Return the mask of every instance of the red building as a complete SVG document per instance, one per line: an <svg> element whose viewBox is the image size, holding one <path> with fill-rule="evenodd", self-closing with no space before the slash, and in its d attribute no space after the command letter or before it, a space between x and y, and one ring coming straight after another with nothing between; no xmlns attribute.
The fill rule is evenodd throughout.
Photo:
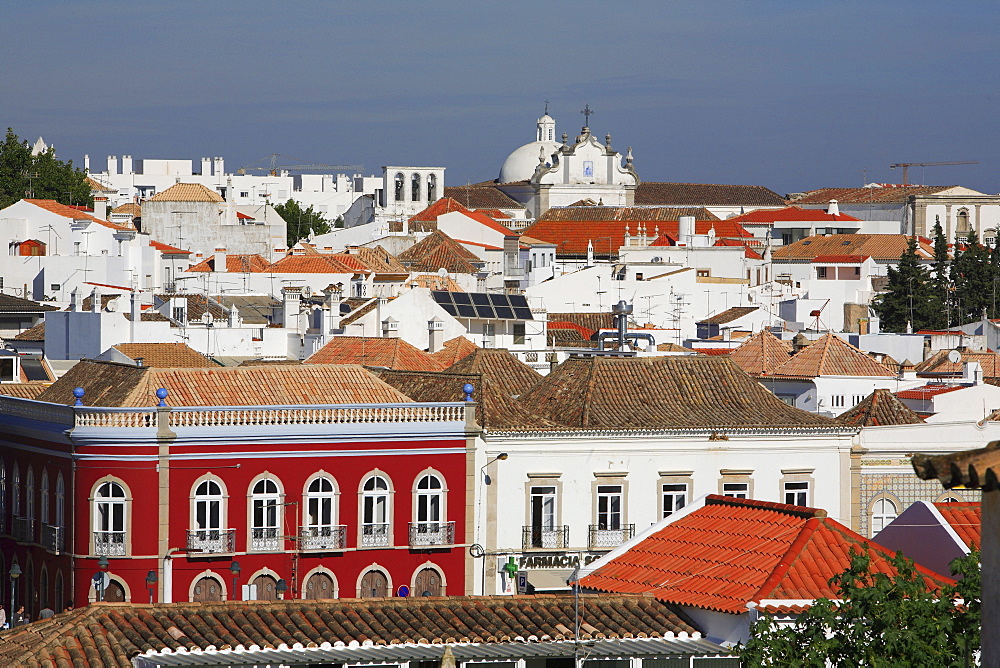
<svg viewBox="0 0 1000 668"><path fill-rule="evenodd" d="M26 604L33 619L44 606L60 611L67 599L79 604L103 596L104 600L206 601L250 597L323 598L382 596L410 592L414 595L464 594L471 591L471 570L462 547L471 531L467 509L474 434L471 404L417 404L361 367L337 365L270 365L206 369L154 368L85 360L33 399L0 396L0 568L7 574L16 562L22 574L14 581L17 602Z"/></svg>

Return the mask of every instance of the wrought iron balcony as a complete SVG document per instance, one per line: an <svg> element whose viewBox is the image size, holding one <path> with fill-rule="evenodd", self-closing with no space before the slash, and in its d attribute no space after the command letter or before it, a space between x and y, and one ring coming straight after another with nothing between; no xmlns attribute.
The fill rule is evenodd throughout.
<svg viewBox="0 0 1000 668"><path fill-rule="evenodd" d="M199 554L220 554L231 553L235 551L235 529L200 529L198 530L188 530L187 535L187 549L195 551L195 556Z"/></svg>
<svg viewBox="0 0 1000 668"><path fill-rule="evenodd" d="M126 556L126 532L120 531L95 531L93 535L94 549L94 554L100 556Z"/></svg>
<svg viewBox="0 0 1000 668"><path fill-rule="evenodd" d="M326 526L300 527L299 542L299 550L340 550L346 548L346 525L330 525Z"/></svg>
<svg viewBox="0 0 1000 668"><path fill-rule="evenodd" d="M361 544L360 547L377 547L388 546L390 543L389 539L390 535L390 525L385 523L362 524Z"/></svg>
<svg viewBox="0 0 1000 668"><path fill-rule="evenodd" d="M63 532L62 527L46 524L42 524L41 541L44 548L51 553L58 554L63 551L64 547L63 542Z"/></svg>
<svg viewBox="0 0 1000 668"><path fill-rule="evenodd" d="M546 549L565 549L568 545L569 525L558 526L547 528L530 526L523 526L522 541L522 545L523 549L541 548Z"/></svg>
<svg viewBox="0 0 1000 668"><path fill-rule="evenodd" d="M251 538L250 551L273 552L282 550L282 540L277 527L258 527L251 529Z"/></svg>
<svg viewBox="0 0 1000 668"><path fill-rule="evenodd" d="M454 522L418 522L409 524L409 547L425 547L448 546L454 544Z"/></svg>
<svg viewBox="0 0 1000 668"><path fill-rule="evenodd" d="M27 517L15 517L13 523L13 536L16 542L23 543L31 543L35 542L35 519Z"/></svg>
<svg viewBox="0 0 1000 668"><path fill-rule="evenodd" d="M608 549L616 547L629 540L634 536L635 524L628 524L626 525L621 525L617 528L609 528L605 525L590 525L589 530L588 547L593 550Z"/></svg>

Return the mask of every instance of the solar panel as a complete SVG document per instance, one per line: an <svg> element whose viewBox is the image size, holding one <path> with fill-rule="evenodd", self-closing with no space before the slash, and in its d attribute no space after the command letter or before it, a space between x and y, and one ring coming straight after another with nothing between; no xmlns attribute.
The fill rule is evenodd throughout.
<svg viewBox="0 0 1000 668"><path fill-rule="evenodd" d="M488 306L491 302L490 298L496 295L492 295L485 293L471 293L472 303L478 306Z"/></svg>
<svg viewBox="0 0 1000 668"><path fill-rule="evenodd" d="M476 309L472 305L460 304L456 306L458 310L458 315L462 317L471 318L477 317Z"/></svg>
<svg viewBox="0 0 1000 668"><path fill-rule="evenodd" d="M519 308L529 308L526 297L523 295L509 295L509 302L512 307Z"/></svg>
<svg viewBox="0 0 1000 668"><path fill-rule="evenodd" d="M456 304L471 304L471 299L468 293L462 292L457 292L453 294L453 299Z"/></svg>
<svg viewBox="0 0 1000 668"><path fill-rule="evenodd" d="M514 310L507 306L497 306L495 310L497 317L501 319L514 319Z"/></svg>
<svg viewBox="0 0 1000 668"><path fill-rule="evenodd" d="M518 307L513 309L515 319L524 320L529 320L534 318L529 308L526 307L522 308Z"/></svg>
<svg viewBox="0 0 1000 668"><path fill-rule="evenodd" d="M533 319L527 300L523 295L511 295L504 293L475 293L440 291L432 291L433 298L449 315L465 318L520 320L529 320Z"/></svg>

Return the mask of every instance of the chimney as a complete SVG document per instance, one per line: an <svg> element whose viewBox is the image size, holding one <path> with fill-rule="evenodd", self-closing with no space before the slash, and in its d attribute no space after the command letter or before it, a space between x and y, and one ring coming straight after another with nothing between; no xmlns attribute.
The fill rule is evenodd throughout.
<svg viewBox="0 0 1000 668"><path fill-rule="evenodd" d="M89 173L90 169L90 163L89 154L85 154L84 157L84 171Z"/></svg>
<svg viewBox="0 0 1000 668"><path fill-rule="evenodd" d="M108 201L107 197L99 196L94 198L94 217L106 221L108 218Z"/></svg>
<svg viewBox="0 0 1000 668"><path fill-rule="evenodd" d="M695 233L695 218L692 216L680 216L678 223L678 233L677 246L687 246L692 244L692 238Z"/></svg>
<svg viewBox="0 0 1000 668"><path fill-rule="evenodd" d="M92 302L90 311L94 313L100 312L101 308L101 294L99 290L95 287L92 292L90 296Z"/></svg>
<svg viewBox="0 0 1000 668"><path fill-rule="evenodd" d="M342 290L338 287L334 286L323 290L324 294L326 295L324 316L325 320L323 334L329 334L339 328L340 316L340 307L342 299Z"/></svg>
<svg viewBox="0 0 1000 668"><path fill-rule="evenodd" d="M832 216L836 216L840 215L838 201L835 199L830 199L827 213Z"/></svg>
<svg viewBox="0 0 1000 668"><path fill-rule="evenodd" d="M428 353L435 353L439 351L443 348L444 330L444 321L436 316L428 321Z"/></svg>
<svg viewBox="0 0 1000 668"><path fill-rule="evenodd" d="M382 328L382 337L387 338L397 338L399 334L398 331L398 321L391 316L390 316L381 322Z"/></svg>
<svg viewBox="0 0 1000 668"><path fill-rule="evenodd" d="M227 263L227 249L223 247L224 248L215 248L214 261L214 272L228 272Z"/></svg>
<svg viewBox="0 0 1000 668"><path fill-rule="evenodd" d="M983 381L983 373L982 368L979 362L972 361L963 363L963 372L962 377L965 382L971 385L980 385Z"/></svg>
<svg viewBox="0 0 1000 668"><path fill-rule="evenodd" d="M224 159L221 157L213 157L214 165L214 176L222 176L224 173Z"/></svg>
<svg viewBox="0 0 1000 668"><path fill-rule="evenodd" d="M133 159L131 155L122 155L122 174L127 175L133 174Z"/></svg>
<svg viewBox="0 0 1000 668"><path fill-rule="evenodd" d="M297 286L287 286L282 288L283 302L283 320L285 328L298 330L298 316L300 309L300 299L302 288Z"/></svg>
<svg viewBox="0 0 1000 668"><path fill-rule="evenodd" d="M79 293L78 288L74 288L71 292L69 310L78 312L81 311L81 302Z"/></svg>
<svg viewBox="0 0 1000 668"><path fill-rule="evenodd" d="M108 174L114 175L118 174L117 161L117 156L109 155L107 158L107 170Z"/></svg>
<svg viewBox="0 0 1000 668"><path fill-rule="evenodd" d="M201 157L201 173L203 177L212 175L212 161L207 157Z"/></svg>
<svg viewBox="0 0 1000 668"><path fill-rule="evenodd" d="M905 359L900 365L899 370L899 380L917 380L917 374L915 370L915 366L909 359Z"/></svg>

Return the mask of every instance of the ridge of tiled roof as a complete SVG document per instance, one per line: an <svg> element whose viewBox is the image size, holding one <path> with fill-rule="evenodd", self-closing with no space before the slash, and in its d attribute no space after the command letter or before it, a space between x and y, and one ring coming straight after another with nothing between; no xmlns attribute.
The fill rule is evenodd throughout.
<svg viewBox="0 0 1000 668"><path fill-rule="evenodd" d="M766 599L807 600L838 597L830 582L832 577L848 568L852 550L868 553L873 571L890 575L893 571L889 559L894 553L828 517L823 510L762 501L708 495L703 506L671 521L665 519L663 526L581 580L582 587L613 593L649 593L663 602L733 614L745 614L748 603ZM936 587L954 582L920 566L916 567L929 586Z"/></svg>
<svg viewBox="0 0 1000 668"><path fill-rule="evenodd" d="M516 234L505 226L497 222L486 213L466 207L451 197L443 197L409 219L409 223L436 223L440 215L452 212L459 212L494 230L509 236Z"/></svg>
<svg viewBox="0 0 1000 668"><path fill-rule="evenodd" d="M901 401L889 389L877 389L854 407L837 417L836 421L842 424L854 426L886 426L923 423L924 419Z"/></svg>
<svg viewBox="0 0 1000 668"><path fill-rule="evenodd" d="M576 222L619 221L633 223L675 223L683 216L691 216L700 221L720 221L719 217L702 207L653 206L569 205L571 206L550 208L538 217L538 221L572 221ZM632 234L636 233L635 225L632 225ZM651 234L652 230L646 231Z"/></svg>
<svg viewBox="0 0 1000 668"><path fill-rule="evenodd" d="M506 349L492 348L493 349L478 348L446 369L453 373L462 373L479 374L490 380L492 384L509 397L519 396L542 380L542 375L518 359Z"/></svg>
<svg viewBox="0 0 1000 668"><path fill-rule="evenodd" d="M380 245L371 248L364 246L359 246L351 247L347 256L359 260L371 270L377 273L408 273L407 268L392 254Z"/></svg>
<svg viewBox="0 0 1000 668"><path fill-rule="evenodd" d="M516 201L501 190L493 182L483 182L464 186L446 186L443 191L444 197L453 199L471 209L525 209L524 205Z"/></svg>
<svg viewBox="0 0 1000 668"><path fill-rule="evenodd" d="M958 502L937 502L933 504L936 509L958 535L968 548L975 549L981 548L982 530L982 522L981 503L977 501L962 501Z"/></svg>
<svg viewBox="0 0 1000 668"><path fill-rule="evenodd" d="M0 394L13 397L25 399L35 399L52 383L48 381L33 381L29 382L0 383Z"/></svg>
<svg viewBox="0 0 1000 668"><path fill-rule="evenodd" d="M25 330L13 337L14 340L31 341L44 341L45 337L45 321L41 320L39 323L30 328Z"/></svg>
<svg viewBox="0 0 1000 668"><path fill-rule="evenodd" d="M409 398L386 384L361 366L328 364L198 368L157 368L82 359L58 380L38 396L38 400L67 405L74 404L73 388L80 386L85 389L84 404L88 406L133 407L148 407L156 404L155 390L162 387L168 390L167 404L171 406L221 406L300 405L360 403L387 403L410 402Z"/></svg>
<svg viewBox="0 0 1000 668"><path fill-rule="evenodd" d="M267 272L272 264L260 254L226 254L226 271L234 273L260 273ZM188 272L210 272L215 271L215 257L211 256L192 266L187 269Z"/></svg>
<svg viewBox="0 0 1000 668"><path fill-rule="evenodd" d="M699 323L714 324L725 324L731 322L756 311L761 307L758 306L739 306L732 307L715 315L699 321Z"/></svg>
<svg viewBox="0 0 1000 668"><path fill-rule="evenodd" d="M226 201L215 191L199 183L177 183L164 190L154 195L147 200L151 202L181 202L185 201L192 202L213 202L222 203Z"/></svg>
<svg viewBox="0 0 1000 668"><path fill-rule="evenodd" d="M830 214L821 209L805 209L795 206L791 206L781 209L759 209L728 219L743 224L769 224L777 221L808 222L840 222L844 221L857 222L862 220L846 214Z"/></svg>
<svg viewBox="0 0 1000 668"><path fill-rule="evenodd" d="M267 266L266 271L272 273L316 273L347 274L368 273L367 268L354 262L349 263L345 259L351 256L331 254L310 253L308 254L288 254Z"/></svg>
<svg viewBox="0 0 1000 668"><path fill-rule="evenodd" d="M123 343L112 346L131 360L143 359L143 366L165 368L215 368L219 365L184 343Z"/></svg>
<svg viewBox="0 0 1000 668"><path fill-rule="evenodd" d="M898 399L911 399L925 401L929 400L938 395L961 390L970 386L958 385L930 384L899 391L894 394Z"/></svg>
<svg viewBox="0 0 1000 668"><path fill-rule="evenodd" d="M436 352L430 355L441 364L443 368L447 368L479 349L477 345L464 336L458 336L444 342L442 348Z"/></svg>
<svg viewBox="0 0 1000 668"><path fill-rule="evenodd" d="M372 642L376 645L417 644L443 646L443 642L512 644L515 638L540 638L540 644L573 639L574 597L556 595L525 596L457 597L409 597L403 598L258 601L210 603L95 603L3 632L0 644L0 664L11 666L73 666L77 668L118 668L131 665L132 658L149 650L181 653L207 649L211 645L219 650L257 647L272 649L282 646ZM650 637L663 637L667 632L694 634L700 630L684 615L649 597L583 595L579 603L587 612L579 639ZM552 628L562 625L566 632Z"/></svg>
<svg viewBox="0 0 1000 668"><path fill-rule="evenodd" d="M632 430L653 429L775 429L837 426L831 419L789 406L754 380L726 357L680 356L613 358L609 357L571 358L559 365L532 388L520 396L520 400L545 417L566 426L583 429Z"/></svg>
<svg viewBox="0 0 1000 668"><path fill-rule="evenodd" d="M909 236L901 234L857 234L814 235L772 250L773 260L794 261L812 260L819 256L840 255L857 255L871 257L877 261L888 262L897 262L906 250ZM933 258L933 247L922 240L917 241L917 255L925 259Z"/></svg>
<svg viewBox="0 0 1000 668"><path fill-rule="evenodd" d="M548 320L573 323L594 332L604 329L610 329L615 327L614 320L614 315L609 311L600 311L598 312L575 312L571 313L557 312L552 312L548 313Z"/></svg>
<svg viewBox="0 0 1000 668"><path fill-rule="evenodd" d="M128 214L134 217L141 216L141 206L133 202L127 202L112 209L110 213L117 214Z"/></svg>
<svg viewBox="0 0 1000 668"><path fill-rule="evenodd" d="M787 362L792 353L792 345L776 337L768 329L763 329L745 341L730 353L729 358L747 373L754 377L772 373L778 367Z"/></svg>
<svg viewBox="0 0 1000 668"><path fill-rule="evenodd" d="M96 217L92 214L60 203L53 200L29 199L25 199L24 201L32 204L42 209L69 219L85 219L111 229L124 231L125 230L133 231L136 229L130 225L121 225L105 220Z"/></svg>
<svg viewBox="0 0 1000 668"><path fill-rule="evenodd" d="M832 333L827 333L797 353L780 366L771 372L770 376L777 378L785 377L810 378L821 376L896 377L896 373L865 354L857 348Z"/></svg>
<svg viewBox="0 0 1000 668"><path fill-rule="evenodd" d="M836 199L841 204L856 204L904 202L912 195L932 195L957 186L912 186L890 185L888 186L875 186L856 188L825 188L809 191L793 200L795 205L808 204L826 204L832 199Z"/></svg>
<svg viewBox="0 0 1000 668"><path fill-rule="evenodd" d="M708 184L661 182L641 182L635 193L635 205L723 206L769 206L782 207L786 205L785 199L765 186Z"/></svg>
<svg viewBox="0 0 1000 668"><path fill-rule="evenodd" d="M440 230L436 230L423 239L398 255L399 261L411 271L428 272L435 272L442 267L451 273L458 273L469 274L475 273L479 270L474 263L482 263L481 259L462 245Z"/></svg>
<svg viewBox="0 0 1000 668"><path fill-rule="evenodd" d="M1000 376L1000 354L988 350L978 351L960 350L961 360L955 364L948 359L951 350L940 350L932 356L916 365L913 370L919 375L949 375L958 376L962 374L964 364L970 362L978 362L983 370L984 377L992 378Z"/></svg>
<svg viewBox="0 0 1000 668"><path fill-rule="evenodd" d="M0 313L15 313L38 312L52 311L59 310L56 306L18 297L11 295L0 293Z"/></svg>
<svg viewBox="0 0 1000 668"><path fill-rule="evenodd" d="M426 288L432 290L456 292L465 292L464 288L450 277L442 277L434 273L428 273L414 275L406 282L405 287L410 288Z"/></svg>
<svg viewBox="0 0 1000 668"><path fill-rule="evenodd" d="M439 371L444 368L438 361L425 352L411 345L401 338L344 336L337 336L305 360L305 364L337 364L374 366L400 370L427 371Z"/></svg>

